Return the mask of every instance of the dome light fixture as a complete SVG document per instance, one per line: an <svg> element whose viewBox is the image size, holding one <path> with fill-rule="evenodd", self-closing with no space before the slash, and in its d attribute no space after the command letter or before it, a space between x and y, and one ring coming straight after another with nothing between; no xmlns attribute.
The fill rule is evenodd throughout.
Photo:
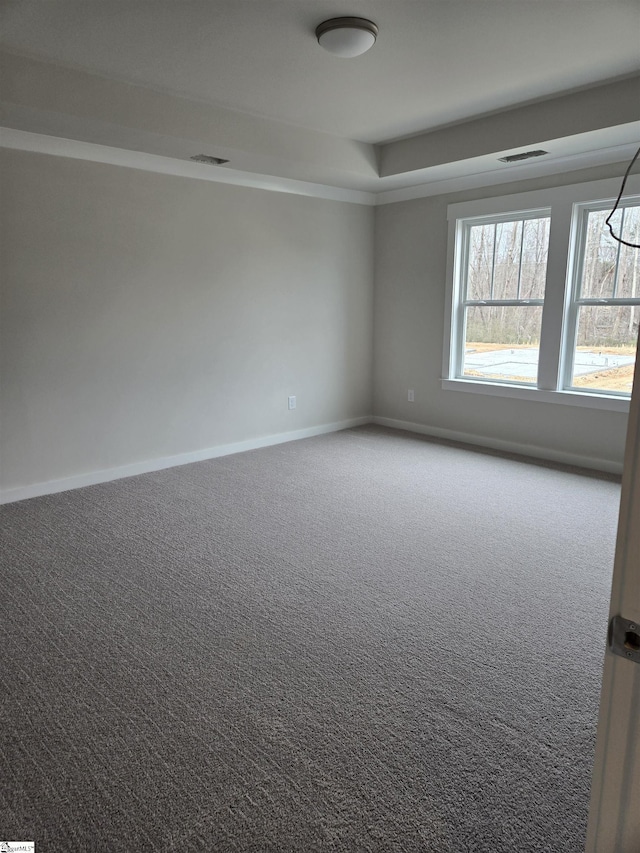
<svg viewBox="0 0 640 853"><path fill-rule="evenodd" d="M327 20L320 24L316 29L316 36L319 44L330 53L343 58L351 58L363 54L373 46L378 34L378 26L370 20L356 17L341 17Z"/></svg>

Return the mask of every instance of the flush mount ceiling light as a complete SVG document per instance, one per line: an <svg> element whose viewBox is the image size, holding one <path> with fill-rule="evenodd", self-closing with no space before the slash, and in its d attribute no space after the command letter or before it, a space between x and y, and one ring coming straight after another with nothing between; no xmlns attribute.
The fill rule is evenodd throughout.
<svg viewBox="0 0 640 853"><path fill-rule="evenodd" d="M378 26L370 20L354 17L341 17L325 21L316 28L316 36L320 45L334 55L345 58L351 58L362 54L368 50L374 45L378 32Z"/></svg>

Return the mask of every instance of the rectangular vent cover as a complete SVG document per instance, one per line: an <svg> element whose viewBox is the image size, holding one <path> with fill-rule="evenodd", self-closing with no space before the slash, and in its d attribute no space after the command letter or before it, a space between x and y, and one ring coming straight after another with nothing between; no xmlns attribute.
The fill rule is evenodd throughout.
<svg viewBox="0 0 640 853"><path fill-rule="evenodd" d="M198 154L190 157L191 160L196 162L201 163L212 165L220 165L228 163L230 160L222 158L204 154Z"/></svg>
<svg viewBox="0 0 640 853"><path fill-rule="evenodd" d="M532 158L542 156L548 154L548 152L540 149L529 151L498 158L500 162L512 163Z"/></svg>

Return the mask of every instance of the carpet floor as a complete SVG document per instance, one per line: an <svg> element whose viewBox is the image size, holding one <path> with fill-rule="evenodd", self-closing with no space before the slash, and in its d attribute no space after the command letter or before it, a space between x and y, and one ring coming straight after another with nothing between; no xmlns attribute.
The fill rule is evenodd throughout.
<svg viewBox="0 0 640 853"><path fill-rule="evenodd" d="M428 851L443 853L573 853L583 851L620 487L614 480L484 453L370 426L12 504L1 507L0 838L35 840L37 853L218 853L246 851Z"/></svg>

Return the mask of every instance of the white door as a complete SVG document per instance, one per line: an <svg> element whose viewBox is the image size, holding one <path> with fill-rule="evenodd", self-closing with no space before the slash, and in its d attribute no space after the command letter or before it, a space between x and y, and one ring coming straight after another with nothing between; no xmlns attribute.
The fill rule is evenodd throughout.
<svg viewBox="0 0 640 853"><path fill-rule="evenodd" d="M621 502L610 608L610 620L617 615L624 618L618 624L619 647L623 655L614 654L608 649L605 657L587 839L587 853L640 853L640 361L635 376L630 411L622 486Z"/></svg>

